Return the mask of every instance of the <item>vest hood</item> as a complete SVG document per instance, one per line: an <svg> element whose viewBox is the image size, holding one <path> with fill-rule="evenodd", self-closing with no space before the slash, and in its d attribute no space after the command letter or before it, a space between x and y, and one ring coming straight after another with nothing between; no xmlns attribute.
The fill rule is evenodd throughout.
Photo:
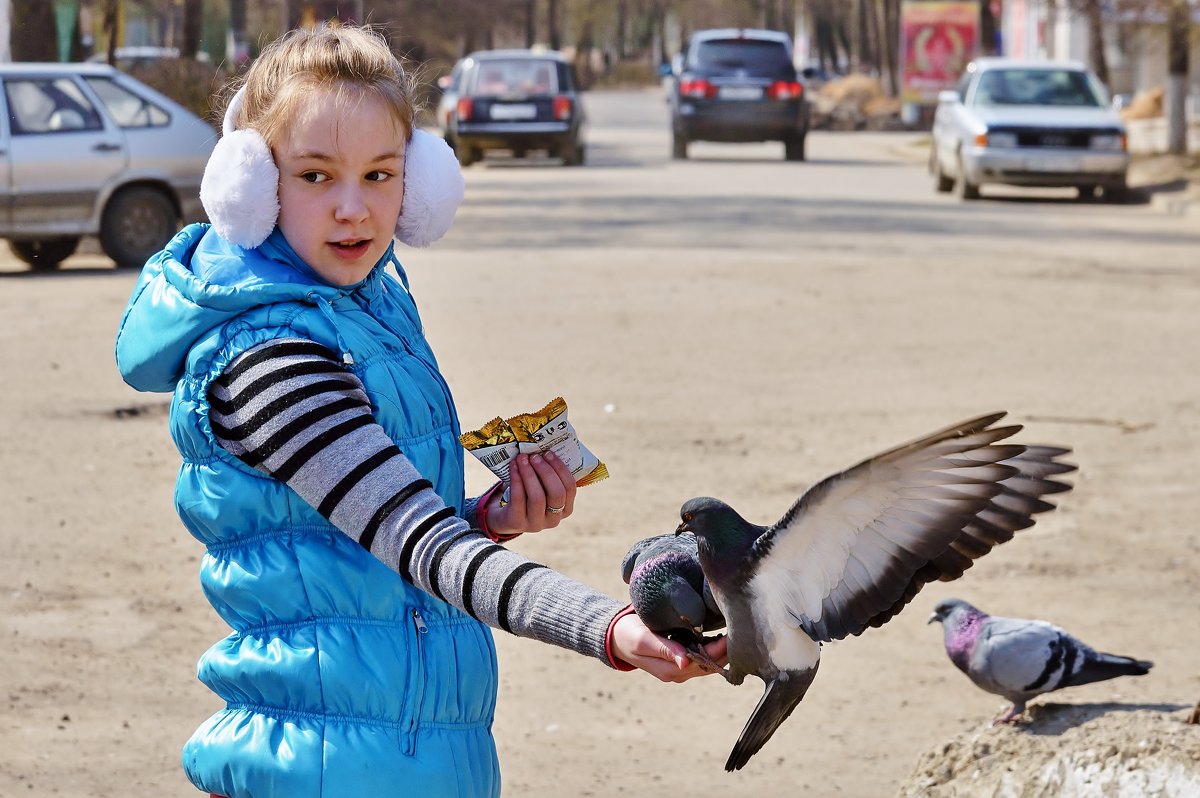
<svg viewBox="0 0 1200 798"><path fill-rule="evenodd" d="M184 373L186 357L195 343L209 331L254 307L289 301L327 302L380 279L381 267L394 257L391 245L363 282L345 287L328 284L297 256L277 228L259 248L245 249L222 239L208 224L193 224L184 228L158 253L147 262L135 286L118 329L115 348L117 365L126 383L140 391L172 392Z"/></svg>

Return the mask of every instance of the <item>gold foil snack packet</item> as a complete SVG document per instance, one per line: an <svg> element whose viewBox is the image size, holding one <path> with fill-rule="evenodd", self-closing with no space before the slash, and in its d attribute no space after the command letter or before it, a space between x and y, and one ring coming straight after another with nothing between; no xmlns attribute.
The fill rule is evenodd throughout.
<svg viewBox="0 0 1200 798"><path fill-rule="evenodd" d="M506 485L503 500L507 502L511 462L518 453L538 453L551 451L565 464L575 477L577 486L585 486L608 477L607 467L580 442L568 418L566 401L557 396L541 410L504 419L497 417L478 430L462 433L460 439L461 444Z"/></svg>
<svg viewBox="0 0 1200 798"><path fill-rule="evenodd" d="M497 417L478 430L462 433L459 437L461 444L495 474L506 485L506 495L510 479L509 472L512 459L517 455L519 450L517 439L510 426L504 419Z"/></svg>
<svg viewBox="0 0 1200 798"><path fill-rule="evenodd" d="M607 467L582 444L569 420L566 402L561 397L557 397L536 413L521 414L508 419L508 424L517 438L520 453L533 453L551 451L565 464L575 477L577 486L588 485L608 477Z"/></svg>

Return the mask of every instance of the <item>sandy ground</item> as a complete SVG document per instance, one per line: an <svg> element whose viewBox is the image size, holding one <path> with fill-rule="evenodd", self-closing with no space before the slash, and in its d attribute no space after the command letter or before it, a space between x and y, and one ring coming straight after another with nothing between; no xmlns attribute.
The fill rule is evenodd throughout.
<svg viewBox="0 0 1200 798"><path fill-rule="evenodd" d="M737 689L714 677L672 686L499 634L503 686L496 726L508 796L692 794L744 796L893 794L924 750L990 719L1002 702L975 690L944 658L938 627L924 624L935 600L956 594L1000 615L1047 617L1102 649L1155 660L1152 675L1075 689L1061 700L1177 710L1200 699L1200 530L1196 470L1200 439L1200 276L1194 234L1175 230L1166 261L1140 262L1133 244L1112 261L965 258L954 266L926 257L865 258L852 247L825 251L798 270L790 252L644 249L564 250L542 259L514 247L487 254L436 249L411 260L410 276L465 425L539 406L557 393L567 397L580 436L611 467L612 479L584 490L568 526L515 543L521 551L620 597L619 561L633 540L674 528L681 501L694 495L722 496L755 522L770 523L812 482L893 444L981 412L1007 408L1027 429L1024 440L1073 445L1080 472L1058 511L984 559L960 583L929 586L906 611L882 629L826 647L820 673L802 707L740 775L726 775L720 766L760 693L756 679ZM111 337L136 276L82 258L67 273L0 281L0 345L7 374L0 388L0 796L193 796L177 763L180 745L217 702L192 676L198 654L227 632L197 590L200 547L183 532L170 504L177 457L165 430L166 396L136 394L121 382L112 364ZM469 487L485 487L487 471L468 462ZM537 323L508 325L516 306Z"/></svg>

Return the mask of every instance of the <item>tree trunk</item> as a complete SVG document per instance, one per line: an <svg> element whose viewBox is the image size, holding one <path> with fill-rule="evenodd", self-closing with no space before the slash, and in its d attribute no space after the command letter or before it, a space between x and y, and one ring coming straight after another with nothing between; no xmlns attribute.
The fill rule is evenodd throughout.
<svg viewBox="0 0 1200 798"><path fill-rule="evenodd" d="M1105 52L1103 32L1103 17L1102 0L1088 0L1085 9L1089 38L1089 52L1092 69L1100 80L1106 87L1110 85L1110 75Z"/></svg>
<svg viewBox="0 0 1200 798"><path fill-rule="evenodd" d="M1189 38L1190 16L1188 0L1172 0L1168 25L1168 76L1166 98L1168 132L1167 151L1173 154L1185 154L1188 150L1186 109L1187 81L1189 69Z"/></svg>
<svg viewBox="0 0 1200 798"><path fill-rule="evenodd" d="M203 0L185 0L183 8L181 56L195 59L199 50L202 36L203 14ZM234 30L234 39L240 41L240 37L244 34L245 0L231 0L231 26ZM234 18L236 10L240 6L241 18L240 29Z"/></svg>
<svg viewBox="0 0 1200 798"><path fill-rule="evenodd" d="M57 30L53 5L45 0L11 0L11 55L14 62L54 62L59 60L58 49ZM45 33L36 34L37 30Z"/></svg>
<svg viewBox="0 0 1200 798"><path fill-rule="evenodd" d="M560 32L559 17L559 5L558 0L547 0L547 14L548 44L551 50L557 50L561 49L562 44Z"/></svg>

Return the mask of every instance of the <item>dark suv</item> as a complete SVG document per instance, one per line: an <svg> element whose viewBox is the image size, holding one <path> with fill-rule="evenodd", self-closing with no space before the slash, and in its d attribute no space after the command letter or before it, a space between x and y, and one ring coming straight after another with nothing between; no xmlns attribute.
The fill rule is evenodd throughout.
<svg viewBox="0 0 1200 798"><path fill-rule="evenodd" d="M467 166L479 160L490 150L510 150L515 157L524 157L531 151L543 151L570 166L582 165L585 158L583 135L584 114L571 64L558 52L534 50L492 50L472 53L457 64L443 87L445 91L437 114L444 138L454 149L462 165Z"/></svg>
<svg viewBox="0 0 1200 798"><path fill-rule="evenodd" d="M690 141L740 142L783 141L788 161L804 161L809 112L803 85L794 66L791 40L786 34L774 31L745 29L700 30L691 36L670 93L674 159L685 159Z"/></svg>

